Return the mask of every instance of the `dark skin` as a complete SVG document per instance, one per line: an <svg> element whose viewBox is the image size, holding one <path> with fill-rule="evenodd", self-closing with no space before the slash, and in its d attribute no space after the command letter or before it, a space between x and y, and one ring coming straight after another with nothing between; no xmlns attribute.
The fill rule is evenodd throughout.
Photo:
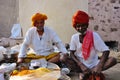
<svg viewBox="0 0 120 80"><path fill-rule="evenodd" d="M75 51L71 50L73 51L70 51L70 55L72 58L77 64L80 68L82 70L83 74L89 73L90 72L99 74L102 70L105 70L112 66L116 64L116 59L112 58L110 58L108 57L110 52L108 51L103 51L103 53L101 57L100 62L99 61L98 66L97 64L94 68L90 69L86 66L80 61L77 59L75 55L74 56ZM83 43L84 35L85 37L88 26L88 23L84 23L86 24L76 24L75 28L77 32L79 32L80 33L79 38L80 43Z"/></svg>
<svg viewBox="0 0 120 80"><path fill-rule="evenodd" d="M34 25L37 29L38 34L41 36L43 35L44 31L44 27L45 21L43 20L36 20L34 24Z"/></svg>

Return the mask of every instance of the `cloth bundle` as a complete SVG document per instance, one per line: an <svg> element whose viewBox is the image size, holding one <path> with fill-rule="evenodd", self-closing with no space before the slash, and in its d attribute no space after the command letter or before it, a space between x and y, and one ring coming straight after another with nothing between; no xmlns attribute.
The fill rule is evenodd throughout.
<svg viewBox="0 0 120 80"><path fill-rule="evenodd" d="M25 57L25 62L30 62L32 60L44 58L47 60L51 59L52 58L57 55L58 55L57 52L55 52L51 53L51 54L47 56L37 55L33 53L31 53L27 54L26 59Z"/></svg>
<svg viewBox="0 0 120 80"><path fill-rule="evenodd" d="M40 68L32 70L28 70L16 71L14 69L11 75L9 80L17 80L15 79L22 80L58 80L58 79L60 76L60 69L56 64L50 63L49 63L47 68L40 67Z"/></svg>

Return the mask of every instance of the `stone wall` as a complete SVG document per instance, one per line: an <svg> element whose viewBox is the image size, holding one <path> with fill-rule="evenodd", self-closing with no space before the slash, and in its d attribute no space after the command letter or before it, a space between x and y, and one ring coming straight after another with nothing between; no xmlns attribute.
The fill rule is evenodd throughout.
<svg viewBox="0 0 120 80"><path fill-rule="evenodd" d="M80 9L85 11L88 12L88 1L86 0L85 1L81 0L75 0L77 1L71 0L0 0L0 32L0 38L3 37L8 37L10 36L10 32L12 28L14 23L17 23L17 19L19 19L18 23L19 22L23 30L23 34L24 36L29 27L31 27L31 17L34 13L39 12L44 13L48 16L48 20L46 21L46 25L53 28L57 33L60 37L64 43L69 43L70 41L71 35L75 33L76 31L73 29L72 24L72 17L75 12Z"/></svg>
<svg viewBox="0 0 120 80"><path fill-rule="evenodd" d="M74 28L72 26L72 17L75 12L80 9L85 11L88 12L88 0L74 0L76 1L72 0L19 0L19 10L20 22L23 29L23 33L25 34L29 27L30 29L31 25L31 17L34 13L38 12L45 13L48 17L47 21L46 19L46 24L44 24L54 29L57 33L64 43L69 43L70 41L71 35L75 33L76 32Z"/></svg>
<svg viewBox="0 0 120 80"><path fill-rule="evenodd" d="M13 25L13 24L17 22L17 19L19 15L19 3L18 5L19 0L0 0L0 38L3 37L9 37L10 36L10 32Z"/></svg>
<svg viewBox="0 0 120 80"><path fill-rule="evenodd" d="M90 28L99 33L105 42L106 41L114 41L118 42L119 47L118 45L119 48L120 44L120 0L89 0L88 9L88 10L90 17Z"/></svg>

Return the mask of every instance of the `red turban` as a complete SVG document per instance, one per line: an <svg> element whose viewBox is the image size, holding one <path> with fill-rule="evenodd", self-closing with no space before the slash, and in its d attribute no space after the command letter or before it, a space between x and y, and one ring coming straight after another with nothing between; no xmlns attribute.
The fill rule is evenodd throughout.
<svg viewBox="0 0 120 80"><path fill-rule="evenodd" d="M33 15L31 19L32 21L32 25L34 25L34 22L37 20L47 20L47 16L45 14L37 13Z"/></svg>
<svg viewBox="0 0 120 80"><path fill-rule="evenodd" d="M89 18L88 14L84 12L79 10L80 11L78 11L73 15L72 22L73 27L76 27L74 26L78 23L82 24L87 23L89 22Z"/></svg>

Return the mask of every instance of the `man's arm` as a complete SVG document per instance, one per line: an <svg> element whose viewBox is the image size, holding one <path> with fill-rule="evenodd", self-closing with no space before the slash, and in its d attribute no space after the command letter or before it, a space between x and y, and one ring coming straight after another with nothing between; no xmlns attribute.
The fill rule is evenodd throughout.
<svg viewBox="0 0 120 80"><path fill-rule="evenodd" d="M22 44L20 51L18 55L18 58L17 63L25 62L24 61L24 59L26 56L28 45L24 44Z"/></svg>
<svg viewBox="0 0 120 80"><path fill-rule="evenodd" d="M100 61L97 66L92 70L95 72L100 73L101 72L103 68L105 63L107 60L109 56L110 51L108 49L107 51L103 51L103 53L100 59Z"/></svg>
<svg viewBox="0 0 120 80"><path fill-rule="evenodd" d="M90 72L90 69L85 66L80 60L78 60L74 54L75 51L70 51L70 55L71 57L77 64L83 72L83 73L87 73Z"/></svg>
<svg viewBox="0 0 120 80"><path fill-rule="evenodd" d="M27 50L29 46L31 38L31 36L29 30L26 34L26 35L20 49L20 51L18 55L18 58L17 62L19 63L24 62L24 57L26 57Z"/></svg>

